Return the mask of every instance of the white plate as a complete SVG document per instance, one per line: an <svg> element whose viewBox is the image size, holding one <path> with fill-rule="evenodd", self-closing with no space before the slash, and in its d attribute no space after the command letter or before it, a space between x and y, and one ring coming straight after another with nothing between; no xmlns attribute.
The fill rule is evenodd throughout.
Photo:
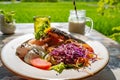
<svg viewBox="0 0 120 80"><path fill-rule="evenodd" d="M24 42L28 40L29 39L33 38L35 36L32 34L26 34L11 41L3 47L2 51L1 52L1 59L4 65L11 71L21 76L26 78L39 79L79 79L91 76L92 75L93 75L101 70L105 67L108 62L109 58L109 55L107 50L102 44L97 41L90 41L92 40L84 41L87 43L93 48L95 52L101 60L99 60L93 63L87 68L83 69L79 69L79 71L73 69L65 70L60 74L59 75L56 71L52 70L48 71L39 69L29 65L22 61L16 54L16 48Z"/></svg>

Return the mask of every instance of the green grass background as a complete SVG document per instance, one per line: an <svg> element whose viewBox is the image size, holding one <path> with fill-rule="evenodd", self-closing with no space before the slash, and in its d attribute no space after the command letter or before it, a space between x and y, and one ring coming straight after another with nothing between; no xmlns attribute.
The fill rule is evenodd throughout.
<svg viewBox="0 0 120 80"><path fill-rule="evenodd" d="M15 3L7 4L3 4L3 2L0 2L0 9L7 11L15 11L16 13L15 15L16 23L33 23L34 21L33 22L33 17L39 15L47 16L51 16L51 22L68 22L69 12L69 11L74 9L72 1L70 2L52 2L54 3L50 2L27 2ZM97 2L76 2L77 8L78 10L85 9L86 11L86 13L87 17L91 17L93 19L94 23L94 29L95 29L105 35L108 36L112 34L113 34L112 28L115 27L120 26L120 15L119 17L120 12L118 11L112 11L111 9L111 12L105 16L102 16L98 15L97 10Z"/></svg>

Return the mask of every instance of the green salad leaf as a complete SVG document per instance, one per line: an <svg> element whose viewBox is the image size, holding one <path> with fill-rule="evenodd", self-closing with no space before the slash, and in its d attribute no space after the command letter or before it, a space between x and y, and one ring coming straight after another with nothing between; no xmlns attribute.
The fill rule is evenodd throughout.
<svg viewBox="0 0 120 80"><path fill-rule="evenodd" d="M51 67L51 70L54 70L58 72L59 73L61 73L65 68L65 64L62 62L56 65Z"/></svg>

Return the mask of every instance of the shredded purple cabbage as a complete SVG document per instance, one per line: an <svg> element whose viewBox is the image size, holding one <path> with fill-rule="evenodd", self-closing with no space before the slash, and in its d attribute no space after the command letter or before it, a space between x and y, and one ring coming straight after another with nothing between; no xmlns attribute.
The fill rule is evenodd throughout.
<svg viewBox="0 0 120 80"><path fill-rule="evenodd" d="M66 64L75 64L75 63L79 57L85 57L86 55L85 56L86 50L87 49L85 49L81 46L77 47L79 46L73 43L69 43L67 44L63 44L54 49L50 54L57 62L57 63L64 62Z"/></svg>

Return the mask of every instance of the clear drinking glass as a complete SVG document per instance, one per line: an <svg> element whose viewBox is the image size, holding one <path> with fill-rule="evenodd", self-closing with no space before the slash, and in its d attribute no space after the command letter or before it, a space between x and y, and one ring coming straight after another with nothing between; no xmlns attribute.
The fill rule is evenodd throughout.
<svg viewBox="0 0 120 80"><path fill-rule="evenodd" d="M44 25L47 24L45 25L50 26L50 16L35 16L34 19L34 30L35 32L39 31L39 28Z"/></svg>

